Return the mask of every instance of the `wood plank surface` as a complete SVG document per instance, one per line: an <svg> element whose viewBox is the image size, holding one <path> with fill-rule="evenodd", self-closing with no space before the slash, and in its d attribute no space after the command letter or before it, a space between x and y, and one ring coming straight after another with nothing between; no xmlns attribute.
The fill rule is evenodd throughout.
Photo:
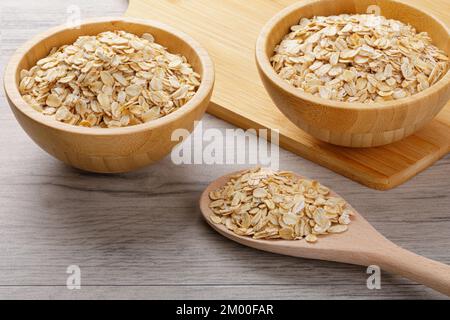
<svg viewBox="0 0 450 320"><path fill-rule="evenodd" d="M250 1L234 0L186 0L180 1L158 0L130 0L130 5L125 15L142 18L156 19L172 25L192 35L207 48L216 64L216 86L209 112L214 115L242 128L261 128L278 129L280 133L280 143L282 147L354 180L373 188L385 190L398 186L428 167L450 151L450 103L446 108L433 122L414 135L400 142L384 147L365 149L352 149L333 146L319 141L299 129L276 108L266 92L258 75L254 58L255 43L262 27L274 14L298 0L254 0ZM446 0L415 0L407 2L425 7L441 18L450 23L450 3Z"/></svg>
<svg viewBox="0 0 450 320"><path fill-rule="evenodd" d="M198 207L198 200L203 189L214 179L229 172L240 170L243 166L176 166L168 158L153 166L133 173L112 176L88 174L69 168L41 151L20 129L0 90L0 248L0 298L124 299L201 299L216 298L315 299L435 298L440 299L444 297L428 289L387 273L382 273L382 290L367 290L365 269L361 267L280 256L250 249L227 240L208 227L202 220ZM450 156L446 156L429 169L398 188L385 192L369 189L289 152L281 150L280 157L281 167L318 179L343 196L380 231L395 243L424 256L450 264L449 236L450 224ZM32 1L3 0L0 4L0 67L3 71L8 58L18 45L39 32L66 21L68 2L57 0ZM128 4L124 0L70 1L80 7L83 17L122 15ZM66 267L71 264L80 265L82 274L82 290L66 290ZM204 128L218 128L222 131L233 126L208 115L203 120Z"/></svg>

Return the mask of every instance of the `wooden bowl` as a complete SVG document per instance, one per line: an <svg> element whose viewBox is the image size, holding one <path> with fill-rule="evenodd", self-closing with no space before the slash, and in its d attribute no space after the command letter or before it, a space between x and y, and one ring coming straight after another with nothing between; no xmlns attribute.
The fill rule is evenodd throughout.
<svg viewBox="0 0 450 320"><path fill-rule="evenodd" d="M214 83L214 67L209 55L197 42L187 35L159 22L127 18L109 19L103 18L84 22L79 29L60 26L36 37L28 42L13 55L6 68L4 83L7 98L12 110L21 126L34 141L49 154L70 165L83 170L102 173L112 173L127 172L153 163L168 155L178 141L171 141L172 131L182 128L193 131L194 122L203 116L209 103ZM196 94L186 105L169 115L141 125L119 128L86 128L62 123L40 113L28 105L21 96L18 88L21 70L31 68L40 59L45 57L52 48L72 43L81 35L95 35L103 31L122 30L139 35L147 32L153 34L157 42L167 47L170 52L183 54L201 76L201 84Z"/></svg>
<svg viewBox="0 0 450 320"><path fill-rule="evenodd" d="M450 31L446 25L431 14L406 3L389 0L306 0L295 4L283 10L270 20L263 28L256 45L256 59L260 75L267 90L277 107L297 126L318 139L337 145L351 147L369 147L385 145L402 139L410 135L432 120L441 110L450 98L450 71L438 83L426 90L413 96L400 100L369 104L340 102L323 99L301 91L288 84L278 76L272 67L269 59L273 54L274 49L288 32L291 26L297 24L302 17L327 16L348 13L366 13L368 9L376 5L381 9L381 15L410 24L420 32L425 31L429 33L435 45L450 54Z"/></svg>

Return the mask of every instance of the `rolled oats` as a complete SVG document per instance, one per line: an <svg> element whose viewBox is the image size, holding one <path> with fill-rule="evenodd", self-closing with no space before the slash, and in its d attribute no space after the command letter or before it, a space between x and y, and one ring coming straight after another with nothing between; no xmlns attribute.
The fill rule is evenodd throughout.
<svg viewBox="0 0 450 320"><path fill-rule="evenodd" d="M411 26L398 21L379 16L364 14L344 15L326 17L320 16L310 19L302 18L299 24L291 27L291 31L275 49L271 62L276 72L291 85L305 92L330 100L369 103L402 99L423 91L438 82L449 70L449 58L446 53L432 44L432 40L426 32L419 33Z"/></svg>
<svg viewBox="0 0 450 320"><path fill-rule="evenodd" d="M250 236L256 239L264 239L305 240L312 243L316 242L319 235L345 232L350 224L352 213L344 200L330 194L330 190L316 181L301 179L290 172L275 172L263 167L245 171L231 178L225 186L209 193L210 202L209 207L213 213L209 216L213 223L225 225L228 229L239 235Z"/></svg>
<svg viewBox="0 0 450 320"><path fill-rule="evenodd" d="M22 70L19 88L24 100L35 109L61 122L88 127L121 127L141 124L168 115L186 104L195 94L200 84L200 75L195 72L185 57L168 52L164 47L154 42L154 37L148 33L140 37L124 31L102 32L95 36L81 36L72 44L52 49L47 57L38 61L36 65L29 70Z"/></svg>

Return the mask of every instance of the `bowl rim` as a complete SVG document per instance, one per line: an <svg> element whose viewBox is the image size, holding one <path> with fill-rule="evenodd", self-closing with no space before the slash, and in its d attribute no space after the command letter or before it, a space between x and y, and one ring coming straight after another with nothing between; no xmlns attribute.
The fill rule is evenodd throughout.
<svg viewBox="0 0 450 320"><path fill-rule="evenodd" d="M419 93L403 99L381 102L375 102L370 104L366 104L359 102L345 102L325 99L299 90L286 82L275 72L270 62L270 58L266 53L266 48L269 37L276 25L288 15L310 4L321 2L323 0L302 0L285 8L272 17L263 27L257 39L255 53L257 63L259 68L270 81L281 90L303 100L319 105L338 110L353 111L373 111L387 109L395 109L410 105L412 103L425 99L429 96L446 88L450 85L450 68L443 78L433 85ZM408 3L394 0L386 0L394 3L398 3L404 5L421 12L428 16L441 26L446 32L450 39L450 29L444 22L429 11Z"/></svg>
<svg viewBox="0 0 450 320"><path fill-rule="evenodd" d="M63 123L45 115L31 107L22 97L16 82L16 76L20 62L32 47L60 32L69 31L75 28L64 25L59 25L37 35L32 38L19 47L11 57L5 69L4 82L4 88L7 98L11 101L12 107L14 107L25 116L45 126L61 131L91 136L115 136L138 133L163 127L181 118L192 111L207 98L212 92L214 86L215 76L214 64L208 52L193 38L187 34L168 25L155 20L124 17L99 17L101 18L88 19L81 21L80 26L105 23L110 23L113 25L120 23L131 24L138 24L162 30L173 35L189 46L197 55L203 70L201 81L198 89L193 98L179 109L164 117L141 124L131 126L115 128L90 128Z"/></svg>

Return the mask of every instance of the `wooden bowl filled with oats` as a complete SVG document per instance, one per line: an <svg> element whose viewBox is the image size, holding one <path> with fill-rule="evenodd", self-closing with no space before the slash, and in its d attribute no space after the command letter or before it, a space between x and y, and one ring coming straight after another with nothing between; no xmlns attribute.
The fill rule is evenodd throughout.
<svg viewBox="0 0 450 320"><path fill-rule="evenodd" d="M32 139L43 149L56 158L72 166L91 172L112 173L126 172L146 166L166 156L179 141L172 141L171 137L174 130L179 129L193 130L194 122L203 116L210 101L214 83L214 67L208 53L194 40L187 35L159 22L127 18L113 19L102 18L85 22L78 28L58 27L38 36L27 43L14 54L6 68L4 84L8 101L19 123Z"/></svg>
<svg viewBox="0 0 450 320"><path fill-rule="evenodd" d="M295 4L285 9L270 20L263 29L257 41L256 56L259 72L266 88L276 105L293 123L319 140L346 147L371 147L384 145L403 139L423 127L438 114L450 99L450 75L449 71L450 32L448 27L432 15L409 4L390 0L307 0ZM371 11L378 11L379 15L366 13Z"/></svg>

